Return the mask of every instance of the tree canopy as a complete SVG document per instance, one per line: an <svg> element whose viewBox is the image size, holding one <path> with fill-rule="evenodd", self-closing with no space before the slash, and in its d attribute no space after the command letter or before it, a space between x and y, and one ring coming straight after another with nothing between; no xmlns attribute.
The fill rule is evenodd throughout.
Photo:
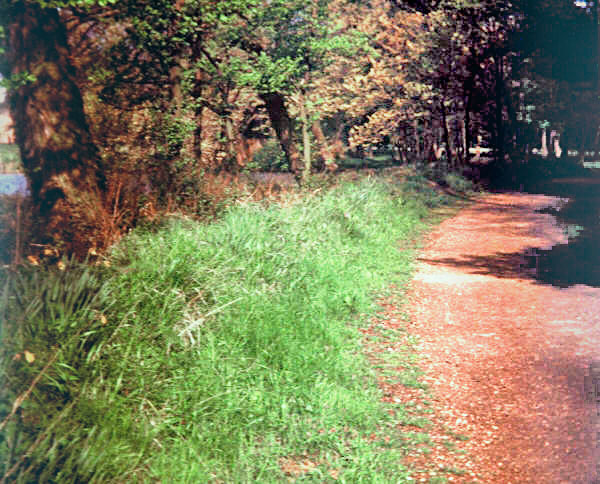
<svg viewBox="0 0 600 484"><path fill-rule="evenodd" d="M1 68L10 91L9 96L18 141L38 212L47 227L62 227L67 218L73 226L63 234L52 228L44 232L59 241L78 232L77 225L90 228L100 218L104 225L133 225L143 208L176 203L197 211L199 191L206 189L211 176L224 171L234 173L252 164L255 154L267 149L298 178L312 167L335 166L334 159L374 149L389 149L397 162L445 160L452 170L467 166L474 146L492 147L497 163L526 158L547 125L561 134L572 150L584 151L598 143L598 7L592 3L563 0L510 1L466 0L409 1L375 0L364 2L349 0L288 1L126 0L0 1L4 47ZM92 199L96 214L81 207ZM124 214L109 223L110 213Z"/></svg>

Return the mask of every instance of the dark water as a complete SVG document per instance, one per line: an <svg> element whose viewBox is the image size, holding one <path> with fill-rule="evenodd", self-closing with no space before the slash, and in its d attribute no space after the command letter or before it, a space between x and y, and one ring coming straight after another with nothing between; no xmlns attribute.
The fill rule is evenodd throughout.
<svg viewBox="0 0 600 484"><path fill-rule="evenodd" d="M551 182L547 182L530 192L541 193L569 198L569 202L558 210L546 209L541 211L554 215L569 236L569 243L558 245L549 250L533 249L525 256L530 268L535 268L535 278L541 282L564 288L579 284L600 287L600 178L572 178L570 179L557 179Z"/></svg>
<svg viewBox="0 0 600 484"><path fill-rule="evenodd" d="M22 174L0 174L0 195L11 195L19 193L25 195L28 193L27 182L25 176Z"/></svg>

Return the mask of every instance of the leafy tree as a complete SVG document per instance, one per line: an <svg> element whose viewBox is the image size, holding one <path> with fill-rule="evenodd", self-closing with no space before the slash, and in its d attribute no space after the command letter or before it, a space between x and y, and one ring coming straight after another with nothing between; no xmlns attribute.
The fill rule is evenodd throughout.
<svg viewBox="0 0 600 484"><path fill-rule="evenodd" d="M518 2L519 35L515 36L513 43L515 52L519 52L521 63L515 71L515 82L514 96L518 98L518 124L532 126L528 130L534 136L537 127L548 125L564 133L564 140L569 148L578 150L582 153L598 142L596 133L599 125L597 97L594 91L597 87L598 44L597 39L598 28L596 24L597 8L589 2L585 8L576 7L574 3L545 0L537 0L533 2ZM531 140L523 139L523 146Z"/></svg>
<svg viewBox="0 0 600 484"><path fill-rule="evenodd" d="M295 140L294 116L291 111L293 100L297 100L295 111L300 115L307 106L307 95L314 73L328 63L334 54L341 54L355 48L355 38L334 21L331 15L332 2L323 0L308 3L298 0L291 1L276 0L266 5L254 6L243 13L235 11L222 22L220 28L220 38L227 39L229 46L244 50L245 56L236 58L237 66L236 83L253 88L263 102L291 169L299 179L303 165ZM305 126L310 122L306 116ZM307 145L305 130L305 146Z"/></svg>

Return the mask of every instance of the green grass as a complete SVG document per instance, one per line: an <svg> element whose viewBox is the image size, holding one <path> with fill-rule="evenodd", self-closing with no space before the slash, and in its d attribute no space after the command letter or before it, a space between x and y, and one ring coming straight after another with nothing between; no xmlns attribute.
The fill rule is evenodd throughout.
<svg viewBox="0 0 600 484"><path fill-rule="evenodd" d="M347 156L338 162L341 169L356 169L365 168L380 169L392 166L396 163L390 153L386 153L384 154L379 154L371 156L366 156L362 158L355 158Z"/></svg>
<svg viewBox="0 0 600 484"><path fill-rule="evenodd" d="M415 441L402 436L380 399L372 367L367 363L359 327L378 311L374 301L392 284L402 287L410 277L415 237L423 230L431 207L448 201L431 190L418 176L401 185L378 179L343 185L321 195L286 201L280 205L248 205L231 208L217 223L203 224L184 219L171 219L158 229L133 232L112 249L106 260L109 266L68 264L66 272L51 267L23 269L17 274L5 270L0 280L0 323L1 352L0 421L5 420L18 396L33 389L0 435L0 476L11 473L6 482L189 482L266 483L289 482L284 463L310 461L309 470L292 477L298 482L330 482L367 483L408 482L409 473L399 461ZM383 427L390 440L380 439Z"/></svg>

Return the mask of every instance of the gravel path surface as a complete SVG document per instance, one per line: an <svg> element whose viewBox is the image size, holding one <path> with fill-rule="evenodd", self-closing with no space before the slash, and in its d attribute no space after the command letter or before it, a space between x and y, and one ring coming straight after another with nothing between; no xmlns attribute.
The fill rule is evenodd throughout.
<svg viewBox="0 0 600 484"><path fill-rule="evenodd" d="M522 254L532 248L547 248L568 240L553 216L535 211L548 206L560 206L562 200L546 196L510 193L489 195L440 224L431 234L421 256L409 296L410 318L409 333L418 337L422 368L436 398L434 405L436 413L453 432L467 435L471 438L461 446L468 452L458 464L468 472L451 478L452 482L516 483L598 483L596 475L598 418L589 372L592 362L600 362L600 288L577 286L563 289L541 284L534 280Z"/></svg>

